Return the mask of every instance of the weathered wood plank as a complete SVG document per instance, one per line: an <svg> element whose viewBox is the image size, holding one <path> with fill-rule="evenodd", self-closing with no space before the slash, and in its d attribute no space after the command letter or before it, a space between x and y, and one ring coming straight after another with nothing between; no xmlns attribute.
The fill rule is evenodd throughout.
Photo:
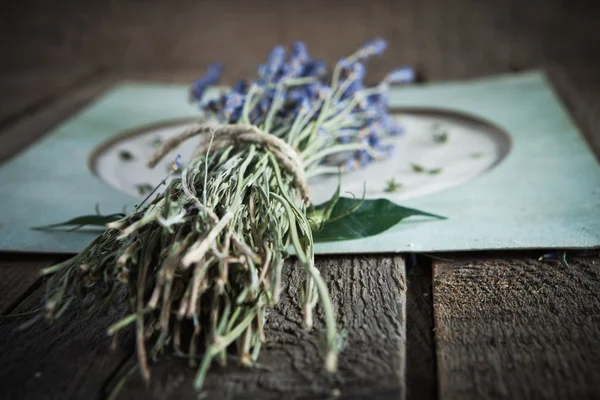
<svg viewBox="0 0 600 400"><path fill-rule="evenodd" d="M435 262L433 276L435 332L440 399L589 399L600 397L600 282L600 261L596 259L570 259L568 265L559 261L539 261L529 257L477 259L473 256L454 262Z"/></svg>
<svg viewBox="0 0 600 400"><path fill-rule="evenodd" d="M49 131L52 127L57 125L73 114L77 110L86 104L103 91L110 87L114 80L98 76L94 76L90 81L82 82L81 86L72 89L65 97L57 98L42 109L24 115L16 121L3 129L0 133L0 140L2 144L0 147L0 163L19 152Z"/></svg>
<svg viewBox="0 0 600 400"><path fill-rule="evenodd" d="M124 315L123 310L112 310L106 314L101 313L98 306L89 298L83 308L73 307L63 315L61 319L50 325L40 321L29 328L21 331L16 328L28 318L6 318L0 326L0 352L2 359L0 366L0 394L3 399L70 399L97 398L112 372L122 364L130 355L132 346L131 336L124 335L112 351L111 348L112 339L107 335L106 328ZM14 314L31 313L39 309L42 303L43 286L35 291L14 310Z"/></svg>
<svg viewBox="0 0 600 400"><path fill-rule="evenodd" d="M231 365L223 369L215 366L208 376L205 388L209 398L222 399L258 398L262 399L297 398L325 398L339 396L343 398L373 398L403 399L405 391L404 379L405 349L405 280L403 259L399 256L376 256L372 257L322 257L317 259L317 264L328 284L336 310L339 327L348 333L346 346L341 355L339 374L329 375L324 371L318 330L308 333L301 329L300 302L301 272L296 268L287 268L285 274L286 288L279 307L269 314L266 326L267 342L261 351L259 363L270 370L245 369ZM193 389L194 370L187 367L187 362L180 359L166 358L151 367L152 379L150 387L146 388L137 375L125 385L117 399L194 399L196 395Z"/></svg>
<svg viewBox="0 0 600 400"><path fill-rule="evenodd" d="M0 75L0 90L3 94L0 98L0 127L6 126L20 118L27 117L27 115L46 106L63 93L74 88L99 73L99 69L83 64L71 66L67 69L63 68L47 68L40 66L35 66L27 69Z"/></svg>
<svg viewBox="0 0 600 400"><path fill-rule="evenodd" d="M19 302L30 289L40 278L39 272L43 268L58 262L62 259L60 256L44 255L16 254L12 254L0 253L0 315L7 313L17 306Z"/></svg>

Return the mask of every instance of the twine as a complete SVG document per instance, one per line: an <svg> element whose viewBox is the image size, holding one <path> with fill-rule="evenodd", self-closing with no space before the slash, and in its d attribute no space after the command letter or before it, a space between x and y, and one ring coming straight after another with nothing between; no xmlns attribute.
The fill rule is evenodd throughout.
<svg viewBox="0 0 600 400"><path fill-rule="evenodd" d="M305 203L310 205L311 197L310 189L308 185L303 164L299 154L293 147L277 136L264 132L252 125L221 125L195 124L179 134L165 141L146 163L149 168L153 168L164 156L183 142L195 136L206 133L213 132L215 137L211 145L208 141L199 144L193 153L192 158L206 155L210 144L210 151L234 145L246 144L257 144L268 148L283 168L292 176L294 185Z"/></svg>

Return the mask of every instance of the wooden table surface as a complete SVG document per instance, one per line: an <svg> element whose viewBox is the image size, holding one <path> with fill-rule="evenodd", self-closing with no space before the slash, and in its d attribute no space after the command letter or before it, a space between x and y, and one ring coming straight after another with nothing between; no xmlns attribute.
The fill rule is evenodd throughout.
<svg viewBox="0 0 600 400"><path fill-rule="evenodd" d="M0 42L4 56L0 68L0 163L19 151L123 78L188 83L212 60L226 63L225 82L252 74L272 46L304 39L313 55L332 62L372 37L381 36L390 41L389 51L369 69L375 79L397 65L415 65L424 81L463 79L535 68L544 68L595 152L600 155L600 12L599 2L523 1L486 2L473 0L343 1L67 1L25 1L0 4ZM207 387L210 398L284 398L487 399L600 399L600 259L597 254L538 261L542 254L560 249L546 251L444 254L444 260L398 255L318 257L317 261L332 294L340 327L348 332L347 346L341 356L339 374L325 375L320 358L318 334L299 330L299 275L291 262L286 271L286 289L280 306L268 317L268 339L260 358L261 369L215 368L208 374ZM120 309L103 315L89 298L90 312L73 310L52 326L38 324L23 332L14 330L25 314L39 308L43 285L38 272L65 256L0 253L0 399L96 399L107 395L134 360L131 334L125 333L113 343L105 328L125 311ZM184 360L168 357L152 366L152 383L147 388L136 375L123 387L120 398L195 399L191 381L194 373Z"/></svg>

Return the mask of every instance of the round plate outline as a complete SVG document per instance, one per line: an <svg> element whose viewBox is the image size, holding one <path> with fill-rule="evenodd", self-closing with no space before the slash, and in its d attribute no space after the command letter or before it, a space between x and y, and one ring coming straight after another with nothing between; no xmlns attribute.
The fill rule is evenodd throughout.
<svg viewBox="0 0 600 400"><path fill-rule="evenodd" d="M485 127L487 131L491 133L498 144L499 153L496 160L472 180L477 179L500 164L509 154L513 144L510 135L502 128L497 124L484 118L467 113L450 109L414 106L416 107L393 107L387 108L390 114L396 116L409 115L438 117L454 119L458 121ZM205 121L198 117L188 117L184 118L170 119L158 122L143 125L130 129L122 131L110 137L95 147L88 157L88 167L92 173L106 184L112 187L116 190L122 191L122 189L115 187L104 180L96 167L98 157L104 152L123 140L148 133L148 132L165 128L171 128L179 126L183 127L192 123L202 123Z"/></svg>

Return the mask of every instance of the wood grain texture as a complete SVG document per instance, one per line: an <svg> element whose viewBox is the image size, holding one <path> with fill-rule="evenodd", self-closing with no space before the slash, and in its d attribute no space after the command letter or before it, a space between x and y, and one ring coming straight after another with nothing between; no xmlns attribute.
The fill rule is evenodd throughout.
<svg viewBox="0 0 600 400"><path fill-rule="evenodd" d="M573 259L567 264L557 261L539 261L529 257L479 259L473 257L454 262L435 262L433 278L435 329L440 400L471 399L600 399L600 279L600 263L598 259Z"/></svg>
<svg viewBox="0 0 600 400"><path fill-rule="evenodd" d="M111 350L112 339L107 334L107 328L124 315L124 310L110 310L107 314L101 313L94 299L90 298L80 307L72 307L57 321L50 325L42 321L20 332L17 327L31 317L5 319L0 326L0 352L2 359L0 366L0 392L2 399L10 400L33 399L96 399L110 376L129 356L133 343L130 335L122 335L114 350ZM42 304L43 287L35 291L15 309L14 313L26 313L38 310Z"/></svg>
<svg viewBox="0 0 600 400"><path fill-rule="evenodd" d="M42 268L50 266L60 261L64 258L59 256L18 254L12 254L0 253L0 315L4 315L16 307L26 294L41 278L39 273Z"/></svg>
<svg viewBox="0 0 600 400"><path fill-rule="evenodd" d="M0 98L0 128L5 126L51 103L54 99L97 74L98 70L86 65L76 65L61 69L51 69L39 66L5 75L0 75L0 87L2 91Z"/></svg>
<svg viewBox="0 0 600 400"><path fill-rule="evenodd" d="M115 82L111 79L95 75L91 80L82 81L77 87L46 105L43 109L28 114L14 123L11 124L0 132L0 163L8 159L34 142L54 127L72 115L78 110L111 86Z"/></svg>
<svg viewBox="0 0 600 400"><path fill-rule="evenodd" d="M302 275L299 268L286 267L284 279L287 283L279 306L269 314L266 324L267 341L261 351L258 363L268 371L230 366L224 369L216 366L208 375L205 387L209 399L238 399L247 398L274 399L327 398L339 396L343 398L373 398L404 399L405 327L405 280L403 259L399 256L375 256L371 257L320 257L316 263L328 284L336 311L339 328L347 332L346 346L341 354L338 374L328 375L323 368L320 333L323 327L320 322L312 332L306 332L301 329L300 294ZM193 389L194 370L187 367L187 361L168 357L151 367L152 377L151 386L147 389L137 376L125 385L118 399L194 399L196 395ZM317 315L322 316L319 308Z"/></svg>

